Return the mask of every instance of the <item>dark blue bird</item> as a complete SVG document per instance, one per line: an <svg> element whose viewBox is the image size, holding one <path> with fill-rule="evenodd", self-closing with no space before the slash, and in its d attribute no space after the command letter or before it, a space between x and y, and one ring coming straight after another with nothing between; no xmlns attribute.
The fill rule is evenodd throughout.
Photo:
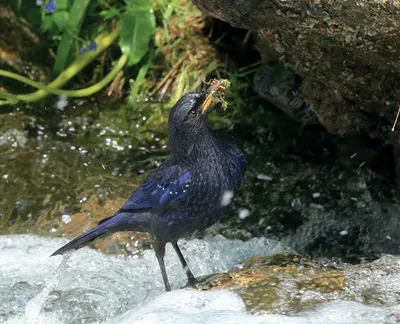
<svg viewBox="0 0 400 324"><path fill-rule="evenodd" d="M69 250L82 248L97 238L120 231L137 231L150 233L154 239L153 247L159 264L166 290L171 290L164 264L165 246L169 241L174 248L187 275L190 284L194 284L196 280L186 263L177 243L179 239L210 226L219 220L235 195L243 178L247 164L245 157L241 151L233 145L221 139L209 128L207 114L209 106L203 105L212 90L210 86L206 91L185 94L175 105L169 114L169 139L170 155L162 164L159 169L142 184L115 215L100 222L98 226L68 243L51 255L63 254Z"/></svg>

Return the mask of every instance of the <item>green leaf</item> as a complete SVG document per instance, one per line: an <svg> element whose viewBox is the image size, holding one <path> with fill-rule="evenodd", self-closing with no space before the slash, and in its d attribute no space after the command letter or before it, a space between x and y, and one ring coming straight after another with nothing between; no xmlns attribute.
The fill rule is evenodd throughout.
<svg viewBox="0 0 400 324"><path fill-rule="evenodd" d="M113 7L111 7L107 10L105 10L100 13L101 17L102 15L105 20L106 20L119 16L120 16L120 11Z"/></svg>
<svg viewBox="0 0 400 324"><path fill-rule="evenodd" d="M36 5L36 1L32 1L12 0L7 1L13 6L15 10L18 14L18 17L22 17L24 18L30 23L36 27L40 26L42 18L41 17L42 8L41 7ZM3 4L0 4L0 8L5 5ZM5 1L0 2L4 3ZM0 9L0 10L4 10L5 9Z"/></svg>
<svg viewBox="0 0 400 324"><path fill-rule="evenodd" d="M137 64L142 59L149 49L149 43L152 39L155 32L155 19L150 0L128 0L127 3L127 11L122 16L121 32L119 44L122 52L129 57L127 65L130 66Z"/></svg>
<svg viewBox="0 0 400 324"><path fill-rule="evenodd" d="M54 22L51 16L44 16L43 21L42 19L41 29L44 31L48 31L52 29L54 24Z"/></svg>
<svg viewBox="0 0 400 324"><path fill-rule="evenodd" d="M57 0L56 5L56 12L60 10L60 11L63 10L68 10L68 4L69 0Z"/></svg>
<svg viewBox="0 0 400 324"><path fill-rule="evenodd" d="M131 92L129 99L129 102L133 103L136 101L139 91L140 87L142 84L145 78L154 55L154 50L150 50L149 54L148 54L144 64L140 68L136 78L133 86Z"/></svg>
<svg viewBox="0 0 400 324"><path fill-rule="evenodd" d="M90 0L75 0L70 11L68 24L65 26L63 34L57 50L57 55L55 60L54 69L54 75L57 76L62 73L69 61L74 40L78 37L84 17L86 16L86 13Z"/></svg>
<svg viewBox="0 0 400 324"><path fill-rule="evenodd" d="M22 2L22 0L16 0L16 1L12 1L12 4L14 2L17 10L18 12L21 8Z"/></svg>
<svg viewBox="0 0 400 324"><path fill-rule="evenodd" d="M63 10L61 11L56 11L52 16L53 21L57 26L60 29L64 29L64 27L66 27L69 22L69 14L67 11Z"/></svg>

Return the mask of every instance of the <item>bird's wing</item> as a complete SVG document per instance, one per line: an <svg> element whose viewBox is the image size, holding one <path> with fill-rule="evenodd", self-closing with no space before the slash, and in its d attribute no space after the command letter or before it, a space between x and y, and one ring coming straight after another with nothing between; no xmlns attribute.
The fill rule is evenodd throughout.
<svg viewBox="0 0 400 324"><path fill-rule="evenodd" d="M160 208L177 201L181 200L186 194L192 180L192 176L190 172L183 169L177 166L165 166L167 167L162 167L142 185L133 194L122 207L118 212L129 212L146 209Z"/></svg>
<svg viewBox="0 0 400 324"><path fill-rule="evenodd" d="M241 151L237 150L236 151L236 155L237 155L240 167L240 169L241 169L243 176L248 164L247 160L245 156Z"/></svg>
<svg viewBox="0 0 400 324"><path fill-rule="evenodd" d="M231 190L235 192L238 188L244 176L247 166L247 162L246 158L242 152L237 148L234 145L228 144L226 148L229 153L229 158L225 160L223 169L224 167L225 174L222 182L226 190Z"/></svg>

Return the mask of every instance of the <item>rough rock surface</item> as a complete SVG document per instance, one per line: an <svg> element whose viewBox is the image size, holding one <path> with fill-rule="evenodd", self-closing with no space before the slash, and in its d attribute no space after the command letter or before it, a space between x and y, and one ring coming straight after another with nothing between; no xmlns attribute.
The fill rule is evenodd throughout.
<svg viewBox="0 0 400 324"><path fill-rule="evenodd" d="M306 104L302 98L297 95L299 89L301 84L301 78L296 75L291 69L282 64L274 64L265 64L259 68L254 77L254 88L259 96L269 101L274 105L279 108L294 119L303 124L317 124L318 120L313 112L312 107Z"/></svg>
<svg viewBox="0 0 400 324"><path fill-rule="evenodd" d="M400 102L400 62L399 58L400 48L399 34L400 26L400 0L359 0L355 1L335 0L331 1L315 0L193 0L197 7L207 14L227 22L236 27L249 29L257 35L257 45L265 61L281 60L292 65L296 73L303 78L300 96L312 106L320 122L330 132L345 135L365 133L383 138L391 138L392 142L400 144L400 136L390 131Z"/></svg>
<svg viewBox="0 0 400 324"><path fill-rule="evenodd" d="M244 301L248 310L254 313L261 312L267 312L289 314L310 310L321 304L331 300L350 300L373 306L393 306L399 303L400 286L398 282L399 278L400 258L392 256L385 256L373 262L359 265L345 265L340 268L331 268L313 263L299 255L288 252L284 252L270 256L249 258L236 269L229 272L205 277L195 286L199 289L206 290L223 288L232 290L238 293Z"/></svg>
<svg viewBox="0 0 400 324"><path fill-rule="evenodd" d="M329 140L320 138L317 145L311 133L307 131L297 136L293 134L292 138L279 134L279 129L295 129L295 126L281 125L273 129L258 130L259 134L258 140L260 144L246 145L244 151L248 157L250 166L240 192L229 214L217 224L206 231L211 234L221 234L228 238L238 238L245 239L262 236L278 240L289 246L298 252L313 258L319 257L340 258L349 262L359 262L365 259L375 259L383 253L400 254L400 238L400 208L398 202L394 197L393 186L385 177L368 169L375 163L367 161L375 156L384 156L383 151L379 151L374 147L359 149L360 144L355 140L353 144L349 141L339 150L329 145ZM293 144L289 143L288 139L293 139Z"/></svg>

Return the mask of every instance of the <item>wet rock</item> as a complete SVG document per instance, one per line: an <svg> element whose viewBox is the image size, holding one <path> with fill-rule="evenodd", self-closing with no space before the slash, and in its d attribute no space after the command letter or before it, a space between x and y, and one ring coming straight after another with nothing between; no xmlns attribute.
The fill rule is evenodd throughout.
<svg viewBox="0 0 400 324"><path fill-rule="evenodd" d="M271 132L263 137L275 139L270 142L264 139L263 148L247 148L246 153L251 159L251 164L238 196L230 213L218 224L206 231L211 234L219 233L226 237L246 239L253 237L264 236L280 240L298 252L313 257L339 257L352 262L359 262L364 259L377 258L383 253L400 254L400 221L398 216L400 208L393 196L393 185L387 179L365 167L365 161L353 161L352 156L360 150L349 150L340 155L340 159L346 160L347 164L340 165L333 158L338 152L326 145L319 154L306 133L292 140L297 142L292 145L283 141L276 132ZM240 218L240 211L243 207L249 210L249 216L244 219ZM293 151L305 145L305 155ZM347 165L356 162L354 166Z"/></svg>
<svg viewBox="0 0 400 324"><path fill-rule="evenodd" d="M25 121L26 117L21 115L9 114L0 114L0 150L5 151L10 151L16 148L20 147L24 147L28 139L27 135L24 129Z"/></svg>
<svg viewBox="0 0 400 324"><path fill-rule="evenodd" d="M26 134L23 132L19 131L15 129L12 129L0 134L0 146L17 147L23 147L27 141L28 140Z"/></svg>
<svg viewBox="0 0 400 324"><path fill-rule="evenodd" d="M393 306L398 304L400 300L400 288L398 284L400 269L400 258L393 256L385 256L380 259L368 264L356 265L344 265L342 269L333 269L310 261L300 255L287 252L283 252L275 255L262 257L252 257L240 265L234 270L226 273L213 275L203 278L197 286L200 290L229 289L235 291L242 297L249 311L256 313L262 311L284 314L293 314L298 312L311 310L328 301L338 299L355 301L375 306Z"/></svg>
<svg viewBox="0 0 400 324"><path fill-rule="evenodd" d="M253 0L193 0L197 7L205 13L227 22L236 27L250 29L257 37L257 46L265 61L276 61L280 59L295 66L295 73L303 79L299 95L311 106L319 121L330 132L342 135L366 133L386 139L390 137L392 143L400 143L400 133L390 134L390 128L393 123L400 100L400 42L398 38L400 6L399 1L308 1L304 0L294 1L268 0L259 1Z"/></svg>
<svg viewBox="0 0 400 324"><path fill-rule="evenodd" d="M18 113L0 114L0 168L0 233L39 233L43 235L65 235L72 238L95 226L100 219L111 216L132 193L148 174L154 170L164 158L166 145L166 126L157 131L150 131L146 124L152 111L142 106L136 110L129 120L120 116L128 111L128 107L118 107L118 113L107 104L107 109L98 109L97 104L79 103L73 113L68 113L66 108L64 119L60 123L60 116L53 115L50 120ZM109 237L115 239L115 245L112 240L98 241L95 246L112 253L138 253L139 247L149 243L144 237L142 243L137 243L142 236L129 233L119 233ZM168 116L160 112L157 116ZM142 170L140 175L136 175L138 170ZM151 150L156 153L150 155Z"/></svg>
<svg viewBox="0 0 400 324"><path fill-rule="evenodd" d="M22 131L24 130L27 118L26 116L19 114L12 113L8 114L0 114L0 132L5 132L11 129L16 129L14 130Z"/></svg>
<svg viewBox="0 0 400 324"><path fill-rule="evenodd" d="M254 84L256 92L263 98L267 100L296 120L303 124L315 124L319 122L311 109L299 95L298 93L301 85L301 78L295 74L291 68L279 63L273 64L265 64L259 68L254 77Z"/></svg>

